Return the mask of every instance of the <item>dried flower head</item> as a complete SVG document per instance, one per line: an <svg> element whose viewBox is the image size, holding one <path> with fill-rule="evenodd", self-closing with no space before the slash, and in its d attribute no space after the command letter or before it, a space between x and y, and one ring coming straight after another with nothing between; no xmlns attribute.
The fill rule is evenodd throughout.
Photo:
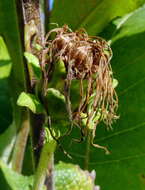
<svg viewBox="0 0 145 190"><path fill-rule="evenodd" d="M65 91L66 101L69 114L71 121L80 127L83 122L87 126L83 130L86 135L87 129L91 129L94 135L97 124L102 120L107 126L111 126L112 122L118 118L116 115L116 111L118 107L118 100L117 95L113 86L113 74L110 63L110 60L112 56L112 52L107 42L103 39L99 37L94 37L90 36L83 30L72 32L70 28L66 25L61 28L57 28L50 31L46 37L46 43L48 46L49 63L54 63L58 60L62 60L64 62L66 70ZM72 80L77 80L80 84L80 101L75 111L71 109L70 94L70 89ZM48 38L52 33L56 34L53 40L48 40ZM85 82L88 85L84 85Z"/></svg>

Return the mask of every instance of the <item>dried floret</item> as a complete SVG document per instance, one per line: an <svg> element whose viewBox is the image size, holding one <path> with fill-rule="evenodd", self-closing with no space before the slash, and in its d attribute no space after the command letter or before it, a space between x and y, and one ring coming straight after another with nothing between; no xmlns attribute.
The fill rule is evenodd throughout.
<svg viewBox="0 0 145 190"><path fill-rule="evenodd" d="M61 28L57 28L50 31L46 37L46 41L48 58L44 65L46 64L50 65L49 68L52 68L52 66L56 61L61 60L63 61L66 69L65 89L64 93L66 98L66 102L70 120L74 124L80 127L83 133L83 134L87 135L89 130L91 130L93 135L92 138L93 139L95 135L95 131L96 127L100 121L103 121L107 126L111 126L112 122L118 118L116 113L118 106L118 99L113 84L113 73L111 68L110 61L112 56L112 52L110 47L107 42L103 39L99 37L94 37L90 36L83 30L79 30L75 32L71 31L72 30L66 25ZM72 80L77 80L80 85L80 101L76 109L72 111L70 97L70 92L71 84ZM49 40L50 35L54 35L52 40ZM87 127L81 127L83 122Z"/></svg>

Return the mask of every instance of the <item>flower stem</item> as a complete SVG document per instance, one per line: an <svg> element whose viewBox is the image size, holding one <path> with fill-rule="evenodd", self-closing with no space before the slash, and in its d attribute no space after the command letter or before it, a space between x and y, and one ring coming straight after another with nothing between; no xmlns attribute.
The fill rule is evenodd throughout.
<svg viewBox="0 0 145 190"><path fill-rule="evenodd" d="M88 168L90 157L90 148L91 134L89 130L87 137L86 151L85 158L84 168L87 170Z"/></svg>
<svg viewBox="0 0 145 190"><path fill-rule="evenodd" d="M35 176L33 188L33 190L42 190L44 186L44 184L46 177L48 171L48 167L51 163L53 159L53 154L55 150L56 146L56 142L52 137L50 141L49 139L49 142L46 142L42 149L42 150L39 162Z"/></svg>

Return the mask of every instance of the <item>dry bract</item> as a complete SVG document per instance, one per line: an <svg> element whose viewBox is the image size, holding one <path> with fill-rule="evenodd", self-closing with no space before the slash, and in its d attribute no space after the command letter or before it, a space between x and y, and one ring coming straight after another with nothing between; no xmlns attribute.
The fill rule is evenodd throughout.
<svg viewBox="0 0 145 190"><path fill-rule="evenodd" d="M112 56L112 52L111 49L105 40L99 37L93 37L89 36L84 30L80 30L73 33L69 27L65 25L61 28L57 28L50 31L46 37L46 41L48 56L47 64L54 64L57 60L61 60L64 62L66 70L65 91L64 93L66 97L67 108L69 113L70 120L75 124L81 128L85 135L88 129L92 129L94 135L97 124L102 120L107 126L111 126L112 122L118 118L116 115L116 111L118 107L118 99L115 90L113 86L113 75L110 63L110 60ZM74 112L71 108L70 93L70 89L72 80L77 80L80 85L80 100L77 107ZM54 35L53 40L49 40L50 35ZM85 123L86 127L82 128L82 122ZM88 85L84 85L85 82Z"/></svg>

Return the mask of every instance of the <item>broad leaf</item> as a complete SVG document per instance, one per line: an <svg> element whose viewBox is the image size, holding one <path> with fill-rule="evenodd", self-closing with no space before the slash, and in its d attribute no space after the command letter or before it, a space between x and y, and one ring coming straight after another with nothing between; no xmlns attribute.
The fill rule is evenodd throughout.
<svg viewBox="0 0 145 190"><path fill-rule="evenodd" d="M28 176L23 176L15 172L9 168L1 161L0 162L0 168L2 171L5 178L10 188L10 189L15 190L30 190L32 189L33 181L33 176L27 177ZM9 187L4 187L7 188Z"/></svg>
<svg viewBox="0 0 145 190"><path fill-rule="evenodd" d="M41 67L40 69L39 59L34 55L28 52L25 52L24 55L27 60L28 64L31 64L33 69L34 75L35 76L39 79L40 79L41 73Z"/></svg>
<svg viewBox="0 0 145 190"><path fill-rule="evenodd" d="M84 171L80 169L78 165L68 164L60 162L60 163L55 166L54 179L55 177L55 186L56 190L84 190L92 190L94 186L94 183L95 173L93 172L89 173L88 171ZM8 184L6 186L6 182L3 186L6 190L10 188L12 190L32 190L33 183L34 177L32 176L24 176L13 171L12 169L8 168L8 166L1 161L0 162L0 171L2 171L2 174L1 179L5 179ZM46 190L46 189L45 185L44 188L41 190ZM97 186L95 186L98 190Z"/></svg>
<svg viewBox="0 0 145 190"><path fill-rule="evenodd" d="M9 89L11 94L14 114L14 119L16 123L16 127L19 128L22 121L21 108L16 105L16 101L18 97L18 96L21 92L26 90L26 84L24 71L23 54L22 49L22 45L20 40L20 36L19 23L18 17L19 19L22 17L17 15L17 5L20 6L20 3L16 4L17 1L13 0L8 0L10 1L1 1L0 4L0 34L3 37L9 52L12 62L12 69L10 79L11 77L9 84L5 84L7 85ZM21 14L21 10L19 13Z"/></svg>
<svg viewBox="0 0 145 190"><path fill-rule="evenodd" d="M3 36L5 41L8 48L8 50L12 59L13 65L13 73L15 77L15 83L19 81L19 85L17 87L17 91L18 91L20 87L21 89L24 88L24 69L23 64L22 51L20 39L20 32L18 26L18 17L16 11L16 2L13 0L9 0L11 1L1 1L0 4L0 35L2 35ZM9 12L8 10L9 8Z"/></svg>
<svg viewBox="0 0 145 190"><path fill-rule="evenodd" d="M24 107L25 107L29 108L32 112L37 114L39 113L43 113L44 111L44 109L42 105L39 100L35 95L26 93L24 92L22 92L19 97L17 101L17 105Z"/></svg>
<svg viewBox="0 0 145 190"><path fill-rule="evenodd" d="M12 152L12 148L13 149L16 137L16 129L14 121L5 131L5 132L0 135L0 160L2 160L6 163L8 163Z"/></svg>
<svg viewBox="0 0 145 190"><path fill-rule="evenodd" d="M0 35L0 79L6 78L9 77L11 69L12 64L7 48L2 37Z"/></svg>
<svg viewBox="0 0 145 190"><path fill-rule="evenodd" d="M70 1L66 0L58 1L60 0L55 0L54 7L50 21L52 23L58 23L60 26L64 24L68 24L73 29L77 29L81 27L85 27L90 34L93 35L100 32L112 19L118 16L121 16L135 9L141 5L145 2L144 0L127 0L129 1L123 0L94 0L74 0L71 4Z"/></svg>
<svg viewBox="0 0 145 190"><path fill-rule="evenodd" d="M145 27L144 23L145 7L144 6L133 13L122 23L116 32L112 40L113 42L112 46L114 57L113 55L112 64L115 77L119 82L117 89L119 97L119 108L118 112L121 118L117 122L113 124L113 130L108 132L103 124L102 124L97 127L96 136L96 143L107 146L111 153L110 155L105 155L103 151L92 147L90 149L83 144L78 144L74 143L69 147L69 143L70 139L64 139L64 147L72 154L74 162L79 164L83 167L96 170L96 175L97 184L101 186L101 190L111 189L112 190L145 190L145 145L145 75ZM58 159L62 160L64 156L60 151L57 155ZM74 130L73 137L76 133L74 128Z"/></svg>
<svg viewBox="0 0 145 190"><path fill-rule="evenodd" d="M10 74L11 67L12 63L9 55L6 46L2 37L0 37L0 103L1 107L0 112L0 132L4 131L10 124L11 122L12 113L11 112L12 110L10 102L10 96L8 86L8 77Z"/></svg>

